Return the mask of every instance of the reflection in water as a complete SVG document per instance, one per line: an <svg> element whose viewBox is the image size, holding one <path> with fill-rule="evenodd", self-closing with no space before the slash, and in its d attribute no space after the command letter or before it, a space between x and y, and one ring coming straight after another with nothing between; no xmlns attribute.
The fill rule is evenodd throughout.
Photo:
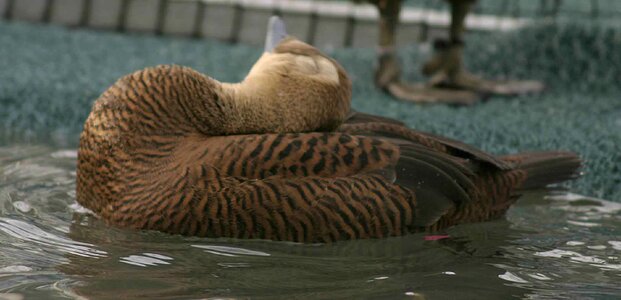
<svg viewBox="0 0 621 300"><path fill-rule="evenodd" d="M0 148L0 291L22 298L83 297L94 299L119 298L146 298L151 299L229 297L235 298L258 297L331 299L338 298L483 299L502 299L513 298L552 299L576 297L602 299L613 298L621 293L618 281L621 271L621 204L572 194L558 195L546 199L539 193L523 198L509 213L506 219L493 222L458 226L431 237L419 234L381 240L350 241L326 245L263 241L258 240L204 239L110 228L75 203L75 150L54 151L36 147L14 148Z"/></svg>
<svg viewBox="0 0 621 300"><path fill-rule="evenodd" d="M502 298L523 293L520 289L506 286L497 275L503 273L489 263L503 262L500 246L507 242L502 236L511 224L507 222L494 222L494 228L480 227L464 228L452 239L425 242L423 234L383 240L356 241L325 245L309 245L263 241L249 241L222 239L202 239L106 228L90 217L87 223L77 219L69 234L72 239L95 244L108 253L108 257L94 260L71 256L71 263L60 267L62 273L78 275L83 285L73 288L79 295L98 297L118 285L123 286L114 293L126 297L178 297L185 295L216 297L277 296L284 298L295 296L303 298L368 297L396 297L411 293L418 295L445 297L460 295L485 295L495 298ZM165 254L167 264L145 262L146 253ZM472 241L463 235L468 233L494 238ZM134 277L131 287L119 282ZM107 238L93 233L106 230ZM133 262L141 265L128 265L128 257Z"/></svg>

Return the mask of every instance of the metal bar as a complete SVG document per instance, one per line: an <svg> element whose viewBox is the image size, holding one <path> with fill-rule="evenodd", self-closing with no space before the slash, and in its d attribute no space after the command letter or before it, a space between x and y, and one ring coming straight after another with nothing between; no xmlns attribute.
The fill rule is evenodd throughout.
<svg viewBox="0 0 621 300"><path fill-rule="evenodd" d="M49 23L51 19L52 12L52 8L55 2L55 0L46 0L44 10L42 18L42 22L47 23Z"/></svg>
<svg viewBox="0 0 621 300"><path fill-rule="evenodd" d="M158 3L157 13L156 20L155 29L154 31L156 35L161 35L163 34L164 26L166 19L166 12L168 5L168 1L170 0L159 0Z"/></svg>
<svg viewBox="0 0 621 300"><path fill-rule="evenodd" d="M233 43L237 43L239 40L241 29L243 18L244 9L242 5L240 3L236 3L234 6L234 12L232 25L230 42Z"/></svg>
<svg viewBox="0 0 621 300"><path fill-rule="evenodd" d="M122 0L119 14L117 24L117 31L125 31L126 27L126 23L128 8L131 0Z"/></svg>
<svg viewBox="0 0 621 300"><path fill-rule="evenodd" d="M88 23L91 16L92 0L83 0L83 4L79 23L80 26L86 26Z"/></svg>
<svg viewBox="0 0 621 300"><path fill-rule="evenodd" d="M346 47L351 47L353 43L353 39L354 29L356 25L356 19L351 15L347 17L346 22L344 45Z"/></svg>
<svg viewBox="0 0 621 300"><path fill-rule="evenodd" d="M315 9L310 15L310 19L308 31L307 35L308 39L308 43L312 45L316 41L317 27L319 16Z"/></svg>
<svg viewBox="0 0 621 300"><path fill-rule="evenodd" d="M14 8L14 2L17 0L7 0L7 3L5 8L4 19L8 20L12 19L12 12Z"/></svg>
<svg viewBox="0 0 621 300"><path fill-rule="evenodd" d="M192 36L196 38L200 37L202 33L202 26L204 19L206 6L204 2L202 1L198 1L198 6L195 17L193 28Z"/></svg>

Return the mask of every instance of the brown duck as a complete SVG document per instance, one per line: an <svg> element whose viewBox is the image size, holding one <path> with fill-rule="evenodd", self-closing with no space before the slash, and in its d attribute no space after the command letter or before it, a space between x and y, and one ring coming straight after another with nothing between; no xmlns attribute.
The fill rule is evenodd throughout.
<svg viewBox="0 0 621 300"><path fill-rule="evenodd" d="M543 152L496 157L459 142L408 128L398 121L376 116L349 112L351 83L341 65L311 46L289 37L280 42L282 34L272 34L268 39L268 50L256 63L243 81L236 84L222 83L186 67L162 66L144 69L121 78L96 101L81 133L77 172L77 200L112 225L187 235L317 242L402 235L411 232L439 230L458 223L487 221L502 216L523 191L576 177L581 160L574 154L565 152ZM283 32L281 23L275 20L272 33Z"/></svg>

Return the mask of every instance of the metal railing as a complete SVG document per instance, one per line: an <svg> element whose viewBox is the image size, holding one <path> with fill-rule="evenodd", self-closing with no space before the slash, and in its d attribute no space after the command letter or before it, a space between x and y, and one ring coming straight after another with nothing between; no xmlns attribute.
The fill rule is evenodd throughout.
<svg viewBox="0 0 621 300"><path fill-rule="evenodd" d="M343 0L0 0L0 16L5 19L48 23L100 29L215 38L232 42L258 44L262 43L267 18L273 14L280 14L289 25L291 32L297 37L322 47L363 46L373 46L377 38L377 13L374 7L368 4L357 4ZM621 1L617 0L479 0L467 24L471 30L481 31L512 30L538 20L554 20L564 18L574 20L606 20L618 23L621 18ZM398 43L427 39L442 32L450 22L445 1L437 0L406 0L401 16Z"/></svg>
<svg viewBox="0 0 621 300"><path fill-rule="evenodd" d="M621 1L615 0L479 0L474 9L475 13L491 14L501 16L507 16L531 18L540 18L544 17L559 18L577 18L583 20L592 20L617 19L613 21L620 21L621 15ZM406 6L419 7L426 7L441 10L446 9L446 5L442 1L432 0L405 0Z"/></svg>

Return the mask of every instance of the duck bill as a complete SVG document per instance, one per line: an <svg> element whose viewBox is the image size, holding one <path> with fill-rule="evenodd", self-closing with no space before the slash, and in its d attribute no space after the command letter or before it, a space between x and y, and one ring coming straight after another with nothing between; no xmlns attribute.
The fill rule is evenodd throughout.
<svg viewBox="0 0 621 300"><path fill-rule="evenodd" d="M272 16L269 20L267 33L266 37L265 48L265 52L273 52L274 48L284 39L288 36L286 30L285 25L281 18L277 16Z"/></svg>

